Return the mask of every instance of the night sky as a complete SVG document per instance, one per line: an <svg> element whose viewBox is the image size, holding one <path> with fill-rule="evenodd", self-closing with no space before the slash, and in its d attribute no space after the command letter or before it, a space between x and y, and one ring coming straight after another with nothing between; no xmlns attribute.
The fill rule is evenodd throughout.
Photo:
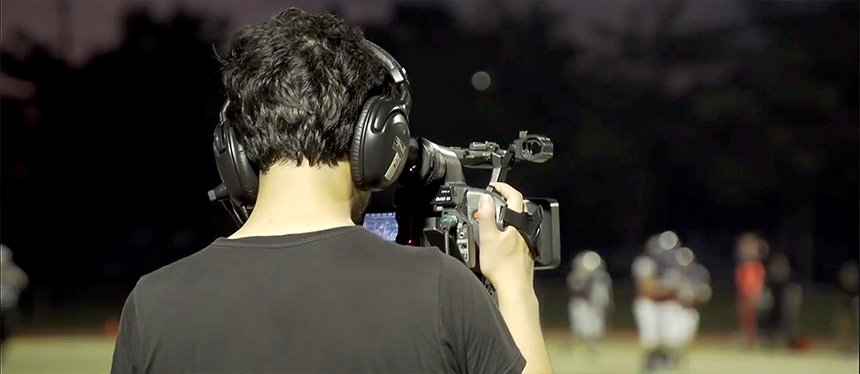
<svg viewBox="0 0 860 374"><path fill-rule="evenodd" d="M66 33L61 33L60 9L66 2L71 19L65 29L71 31L71 46L64 46L68 58L77 63L85 61L93 52L114 47L120 40L122 29L122 16L129 8L144 6L160 17L166 17L180 7L196 13L214 16L230 15L230 31L242 25L257 22L286 7L295 6L310 12L318 12L333 4L341 7L343 17L352 22L378 24L390 21L393 0L371 0L351 1L347 0L311 1L252 0L246 1L220 0L94 0L72 1L44 0L37 1L19 0L4 0L2 4L0 43L6 45L15 40L17 31L22 30L42 42L56 46ZM622 23L630 5L637 2L632 0L594 1L558 0L548 2L550 7L564 17L565 23L559 34L590 45L597 42L590 27L595 22L617 25ZM693 1L687 7L680 22L684 27L694 28L717 24L737 23L745 17L745 11L732 1ZM462 22L480 24L482 17L478 8L480 1L447 1L447 5L453 9ZM529 1L515 0L505 0L506 4L516 11L522 11Z"/></svg>

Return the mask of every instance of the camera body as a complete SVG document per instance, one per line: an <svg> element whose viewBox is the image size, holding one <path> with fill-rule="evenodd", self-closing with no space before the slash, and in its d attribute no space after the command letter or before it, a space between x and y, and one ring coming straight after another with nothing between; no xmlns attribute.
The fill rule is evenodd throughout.
<svg viewBox="0 0 860 374"><path fill-rule="evenodd" d="M498 229L504 230L509 226L515 226L525 240L535 261L535 269L552 269L560 264L559 206L556 200L547 198L526 198L523 215L508 209L504 198L493 190L473 187L466 185L463 174L463 167L492 170L490 182L503 182L515 161L544 162L552 158L552 143L548 138L521 132L519 137L506 150L491 142L473 143L467 148L442 147L425 139L413 139L410 143L410 151L406 167L398 181L399 187L395 194L396 219L400 229L396 241L400 244L433 246L458 259L475 272L479 272L480 240L479 224L474 217L482 195L489 195L493 200L495 208L495 224Z"/></svg>
<svg viewBox="0 0 860 374"><path fill-rule="evenodd" d="M497 193L456 183L441 186L437 195L431 203L433 210L439 214L425 220L424 237L427 244L440 248L444 252L457 258L471 269L478 269L478 253L480 237L479 224L474 215L482 195L489 195L493 200L495 208L495 225L500 230L505 230L507 225L503 219L506 201ZM530 198L525 200L525 213L540 220L530 249L536 269L552 269L560 264L560 243L558 213L558 202L553 199Z"/></svg>

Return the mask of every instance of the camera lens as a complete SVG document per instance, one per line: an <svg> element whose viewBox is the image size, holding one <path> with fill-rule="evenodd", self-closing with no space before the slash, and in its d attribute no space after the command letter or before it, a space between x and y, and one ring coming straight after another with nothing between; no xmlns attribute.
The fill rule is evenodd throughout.
<svg viewBox="0 0 860 374"><path fill-rule="evenodd" d="M524 151L530 154L531 155L535 155L541 152L542 149L542 145L537 141L533 140L531 141L527 141L524 145Z"/></svg>
<svg viewBox="0 0 860 374"><path fill-rule="evenodd" d="M531 162L540 163L544 162L552 158L553 154L553 143L549 138L537 135L529 135L521 144L521 152L524 159Z"/></svg>

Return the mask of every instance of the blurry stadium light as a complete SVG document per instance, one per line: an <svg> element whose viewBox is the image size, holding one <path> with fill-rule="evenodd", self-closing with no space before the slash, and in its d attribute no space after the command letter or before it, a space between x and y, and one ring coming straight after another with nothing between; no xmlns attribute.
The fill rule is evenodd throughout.
<svg viewBox="0 0 860 374"><path fill-rule="evenodd" d="M473 86L476 90L483 91L489 88L491 84L491 80L490 76L487 72L483 71L478 71L473 74L471 78L471 82Z"/></svg>

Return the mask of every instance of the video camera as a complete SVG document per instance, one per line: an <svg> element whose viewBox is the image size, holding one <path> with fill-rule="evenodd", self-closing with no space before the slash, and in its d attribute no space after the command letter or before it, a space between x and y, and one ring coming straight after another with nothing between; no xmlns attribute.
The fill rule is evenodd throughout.
<svg viewBox="0 0 860 374"><path fill-rule="evenodd" d="M525 198L523 213L507 208L505 199L491 188L477 188L466 185L463 168L491 169L490 182L504 182L513 165L518 162L544 163L553 157L553 143L549 138L522 131L506 150L492 142L473 142L468 148L446 147L422 138L411 138L404 168L397 180L397 187L394 198L395 212L365 214L364 227L383 238L407 245L434 246L461 261L472 270L479 274L479 225L474 216L482 195L490 195L494 201L496 212L496 226L501 230L513 225L524 238L535 261L535 269L552 269L560 263L559 205L554 198ZM257 185L256 173L249 164L240 163L235 160L244 160L241 150L227 153L218 147L219 141L216 135L216 160L227 160L219 168L223 183L208 193L211 202L221 202L237 223L241 224L248 218L255 202ZM228 185L233 185L232 190L240 194L230 195ZM218 158L221 153L230 156ZM240 169L237 165L248 165Z"/></svg>
<svg viewBox="0 0 860 374"><path fill-rule="evenodd" d="M474 217L481 195L490 195L495 202L497 227L501 230L513 225L524 238L535 261L535 269L552 269L560 263L559 205L554 198L525 198L525 206L522 214L507 208L504 198L491 188L477 188L466 185L463 168L491 169L490 182L504 182L510 170L516 162L544 163L553 157L553 143L549 138L523 132L505 149L492 142L473 142L466 148L440 146L424 138L411 138L406 166L398 179L398 186L394 198L395 211L393 217L397 225L396 242L409 245L434 246L458 259L475 272L479 272L479 225ZM365 226L371 229L385 227L377 222L392 219L390 214L367 214ZM384 234L391 234L389 228Z"/></svg>

